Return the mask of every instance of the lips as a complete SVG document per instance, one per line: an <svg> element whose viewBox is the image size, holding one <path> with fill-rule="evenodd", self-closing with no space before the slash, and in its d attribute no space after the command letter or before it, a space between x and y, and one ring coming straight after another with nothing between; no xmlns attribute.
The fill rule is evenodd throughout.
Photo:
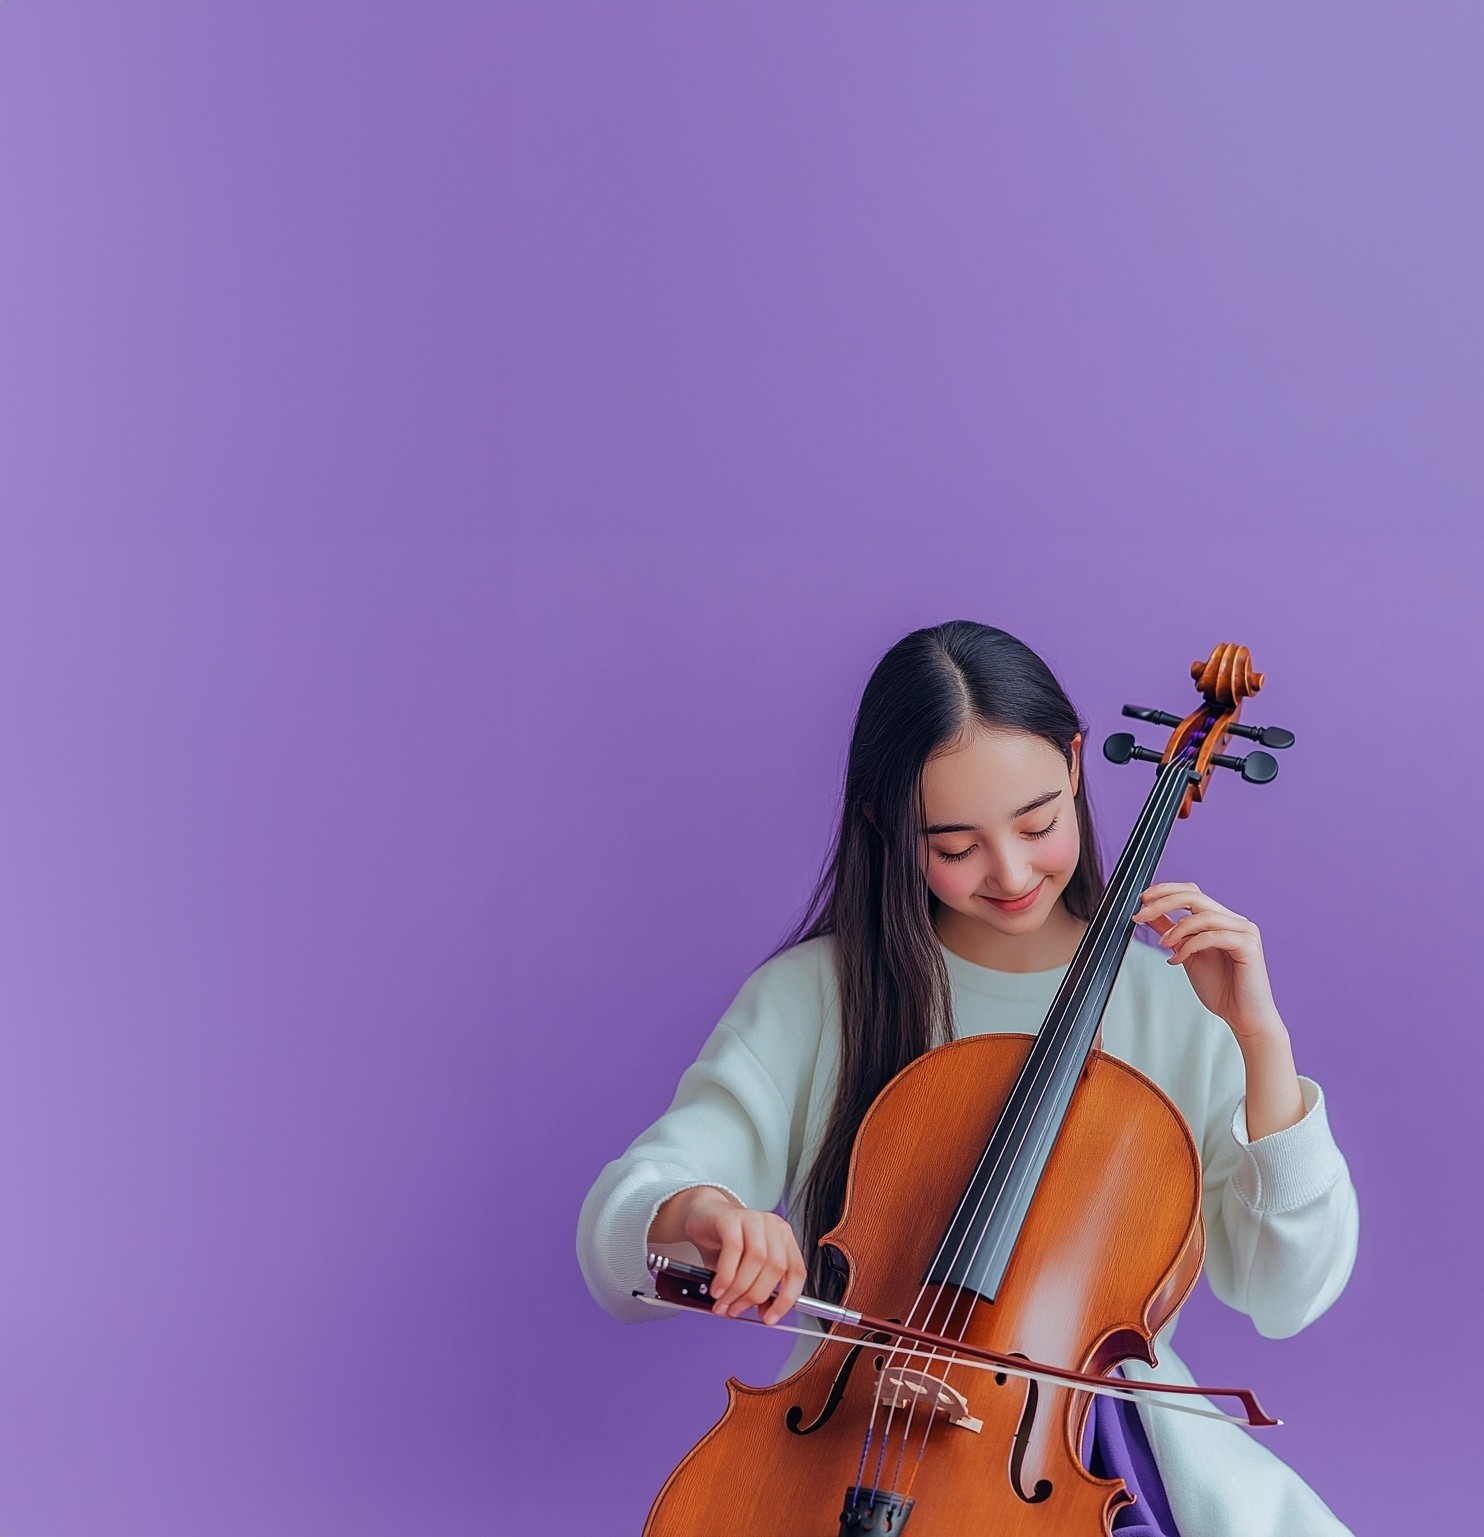
<svg viewBox="0 0 1484 1537"><path fill-rule="evenodd" d="M1019 898L1011 899L1000 899L984 896L984 899L1003 911L1019 911L1027 909L1033 904L1044 884L1044 878L1033 889Z"/></svg>

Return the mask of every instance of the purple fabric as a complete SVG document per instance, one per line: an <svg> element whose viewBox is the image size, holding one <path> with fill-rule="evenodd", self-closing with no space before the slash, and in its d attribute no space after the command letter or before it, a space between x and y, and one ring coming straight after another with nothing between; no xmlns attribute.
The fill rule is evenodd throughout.
<svg viewBox="0 0 1484 1537"><path fill-rule="evenodd" d="M1179 1537L1154 1458L1134 1403L1098 1394L1084 1437L1083 1461L1094 1475L1105 1478L1122 1477L1137 1502L1122 1507L1115 1515L1112 1529L1122 1537Z"/></svg>

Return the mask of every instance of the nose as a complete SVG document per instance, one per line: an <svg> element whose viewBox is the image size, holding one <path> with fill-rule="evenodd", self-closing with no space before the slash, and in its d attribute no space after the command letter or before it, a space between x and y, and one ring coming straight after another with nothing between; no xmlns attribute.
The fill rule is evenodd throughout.
<svg viewBox="0 0 1484 1537"><path fill-rule="evenodd" d="M994 887L985 894L1001 898L1023 895L1032 882L1032 873L1029 859L1020 849L1012 852L997 848L993 853L986 883Z"/></svg>

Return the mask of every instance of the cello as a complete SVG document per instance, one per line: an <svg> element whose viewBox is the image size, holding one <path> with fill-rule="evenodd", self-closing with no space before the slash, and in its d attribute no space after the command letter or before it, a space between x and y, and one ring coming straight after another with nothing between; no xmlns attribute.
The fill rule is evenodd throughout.
<svg viewBox="0 0 1484 1537"><path fill-rule="evenodd" d="M1246 647L1224 643L1190 668L1202 703L1186 717L1125 705L1125 715L1174 730L1160 753L1119 732L1103 744L1110 761L1156 761L1156 779L1037 1035L988 1034L950 1041L919 1056L883 1087L856 1131L840 1222L820 1240L838 1253L849 1276L839 1305L801 1297L796 1307L829 1325L799 1371L765 1388L728 1381L728 1408L667 1479L651 1507L643 1537L851 1537L912 1531L916 1537L1105 1535L1129 1494L1123 1480L1095 1477L1078 1454L1095 1392L1226 1417L1203 1400L1234 1395L1249 1425L1275 1425L1248 1391L1133 1381L1111 1375L1125 1359L1156 1365L1152 1342L1190 1293L1202 1267L1201 1166L1195 1138L1169 1097L1132 1066L1095 1048L1099 1027L1134 929L1133 918L1175 822L1202 800L1215 768L1235 769L1250 783L1271 781L1278 767L1270 752L1224 753L1232 735L1284 749L1292 733L1240 723L1241 703L1263 686ZM709 1310L709 1270L651 1255L656 1305Z"/></svg>

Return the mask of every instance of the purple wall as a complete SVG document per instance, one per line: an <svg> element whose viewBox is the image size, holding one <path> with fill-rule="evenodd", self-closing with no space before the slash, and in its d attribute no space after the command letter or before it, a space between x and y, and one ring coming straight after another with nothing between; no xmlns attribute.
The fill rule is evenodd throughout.
<svg viewBox="0 0 1484 1537"><path fill-rule="evenodd" d="M1347 1294L1302 1336L1271 1343L1202 1292L1187 1310L1182 1350L1205 1378L1250 1382L1288 1423L1271 1440L1359 1532L1471 1530L1478 1198L1477 880L1478 626L1481 364L1480 18L1456 5L1025 9L823 6L37 6L0 7L0 444L4 1042L0 1082L0 1525L9 1537L354 1537L634 1531L664 1475L721 1408L725 1375L765 1380L788 1340L693 1319L625 1329L590 1302L572 1257L576 1209L598 1167L658 1112L713 1021L795 914L827 842L851 715L870 667L906 629L964 615L1007 626L1050 658L1102 740L1124 701L1188 708L1187 663L1220 639L1246 641L1270 679L1247 717L1298 732L1274 786L1221 781L1163 864L1259 920L1302 1069L1322 1081L1362 1198L1362 1255ZM1120 841L1148 780L1096 760L1091 784L1110 843Z"/></svg>

